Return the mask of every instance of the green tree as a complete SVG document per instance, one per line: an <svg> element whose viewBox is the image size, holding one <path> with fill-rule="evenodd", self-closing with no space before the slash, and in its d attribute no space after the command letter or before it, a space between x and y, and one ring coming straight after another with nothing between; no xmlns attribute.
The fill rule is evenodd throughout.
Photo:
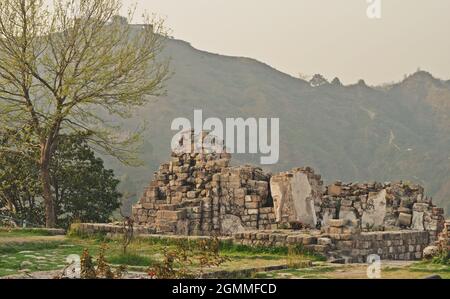
<svg viewBox="0 0 450 299"><path fill-rule="evenodd" d="M39 174L39 170L36 163L37 152L22 147L28 141L23 132L16 132L0 130L0 147L6 147L13 148L13 143L15 151L4 153L0 152L0 215L12 217L16 219L26 220L30 223L40 224L44 218L42 205L38 198L41 193L41 187L38 180Z"/></svg>
<svg viewBox="0 0 450 299"><path fill-rule="evenodd" d="M84 136L61 136L50 166L51 187L55 195L55 203L56 225L60 227L66 227L74 221L91 222L107 222L114 211L119 208L121 195L117 190L119 182L115 177L113 171L104 168L103 161L95 155L86 142ZM0 155L0 208L3 214L18 219L26 220L32 224L43 224L45 209L42 198L42 189L39 180L39 166L33 158L24 158L24 154L14 153L6 155ZM4 134L0 144L5 145L9 141L4 137L8 134ZM13 138L14 145L20 144L19 138ZM39 154L38 150L35 155Z"/></svg>
<svg viewBox="0 0 450 299"><path fill-rule="evenodd" d="M67 226L74 221L89 222L105 222L109 221L113 211L117 210L120 206L120 201L121 195L117 190L120 181L115 178L113 170L105 169L102 159L96 157L94 153L86 142L81 138L77 136L64 138L53 158L50 169L51 177L51 183L55 194L57 222L58 226Z"/></svg>
<svg viewBox="0 0 450 299"><path fill-rule="evenodd" d="M138 134L121 132L119 126L110 125L111 115L127 118L136 107L143 105L153 97L160 95L168 72L168 63L158 58L165 38L162 21L153 22L147 15L143 25L131 26L127 24L133 17L132 11L126 20L117 16L121 9L121 0L55 0L49 9L42 0L1 0L0 5L0 126L14 131L25 130L34 137L24 149L38 149L39 153L36 159L45 207L46 227L54 227L56 223L55 195L52 189L50 170L53 156L58 149L58 140L62 135L87 134L90 145L116 157L122 162L133 163L135 150L129 147L137 142ZM14 146L0 149L4 153L20 152L21 148Z"/></svg>

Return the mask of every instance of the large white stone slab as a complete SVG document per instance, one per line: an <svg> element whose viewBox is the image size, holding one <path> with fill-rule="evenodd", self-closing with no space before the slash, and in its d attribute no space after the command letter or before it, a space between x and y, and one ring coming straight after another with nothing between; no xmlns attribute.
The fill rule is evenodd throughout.
<svg viewBox="0 0 450 299"><path fill-rule="evenodd" d="M386 195L387 193L385 188L378 193L374 194L369 194L367 203L368 203L366 208L363 213L362 218L362 228L369 226L378 227L383 225L386 214Z"/></svg>
<svg viewBox="0 0 450 299"><path fill-rule="evenodd" d="M277 221L278 223L299 222L314 227L317 223L317 219L315 210L312 186L308 179L308 175L300 171L294 171L293 173L276 175L272 177L270 184L271 184L271 192L274 203L274 207Z"/></svg>

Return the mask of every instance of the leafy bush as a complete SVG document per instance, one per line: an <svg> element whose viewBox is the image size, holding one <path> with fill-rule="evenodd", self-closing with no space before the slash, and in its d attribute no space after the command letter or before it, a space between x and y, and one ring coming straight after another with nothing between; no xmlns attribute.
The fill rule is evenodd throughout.
<svg viewBox="0 0 450 299"><path fill-rule="evenodd" d="M126 271L126 266L119 266L115 271L110 267L109 263L106 259L105 255L106 255L107 246L104 244L101 248L97 259L95 264L92 257L87 249L84 250L81 259L81 270L80 277L83 279L97 279L101 278L106 279L120 279Z"/></svg>

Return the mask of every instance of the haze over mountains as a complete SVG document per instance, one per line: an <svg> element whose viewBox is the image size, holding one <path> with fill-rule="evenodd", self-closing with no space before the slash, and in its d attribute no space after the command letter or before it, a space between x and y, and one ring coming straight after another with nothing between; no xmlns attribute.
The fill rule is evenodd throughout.
<svg viewBox="0 0 450 299"><path fill-rule="evenodd" d="M163 54L171 59L171 67L174 73L167 83L167 95L139 110L138 117L128 121L128 125L135 125L138 121L147 120L149 128L144 137L144 147L142 156L145 166L138 168L125 167L107 158L108 164L123 181L121 188L129 197L129 201L135 201L161 163L170 159L170 141L176 132L170 129L172 120L177 117L193 118L194 109L203 109L204 118L217 117L224 119L228 117L276 117L280 119L280 163L265 168L274 171L280 171L302 166L310 166L320 173L327 184L335 180L350 181L368 181L409 180L424 184L426 192L450 212L450 81L442 81L423 71L415 73L399 83L381 87L368 87L362 81L355 85L343 86L337 81L330 83L322 82L314 88L309 82L289 76L253 59L223 56L200 51L183 41L169 39ZM236 163L259 164L259 155L235 156Z"/></svg>

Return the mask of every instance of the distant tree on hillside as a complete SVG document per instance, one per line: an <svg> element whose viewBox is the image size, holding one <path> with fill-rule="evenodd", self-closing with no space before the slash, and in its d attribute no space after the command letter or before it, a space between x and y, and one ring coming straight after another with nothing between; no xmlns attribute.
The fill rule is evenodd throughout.
<svg viewBox="0 0 450 299"><path fill-rule="evenodd" d="M336 77L332 80L331 84L337 86L341 86L343 85L339 78L337 77Z"/></svg>
<svg viewBox="0 0 450 299"><path fill-rule="evenodd" d="M323 76L319 74L315 74L311 80L309 82L312 87L316 87L324 85L329 84L329 83Z"/></svg>
<svg viewBox="0 0 450 299"><path fill-rule="evenodd" d="M53 7L47 8L43 0L0 0L0 127L14 131L25 130L32 137L26 147L20 148L13 144L8 148L0 148L3 153L16 153L20 150L38 149L38 155L34 158L38 168L45 208L46 227L56 226L56 190L52 189L51 167L61 136L81 133L87 135L91 146L115 157L125 163L135 163L135 150L129 147L138 139L138 133L126 134L108 122L111 114L124 118L130 117L133 109L147 103L151 96L159 96L162 92L163 83L168 76L168 63L158 58L165 35L161 21L153 22L149 17L145 17L145 24L138 27L128 26L118 15L121 9L121 0L55 0ZM130 12L127 21L131 20L134 15Z"/></svg>

